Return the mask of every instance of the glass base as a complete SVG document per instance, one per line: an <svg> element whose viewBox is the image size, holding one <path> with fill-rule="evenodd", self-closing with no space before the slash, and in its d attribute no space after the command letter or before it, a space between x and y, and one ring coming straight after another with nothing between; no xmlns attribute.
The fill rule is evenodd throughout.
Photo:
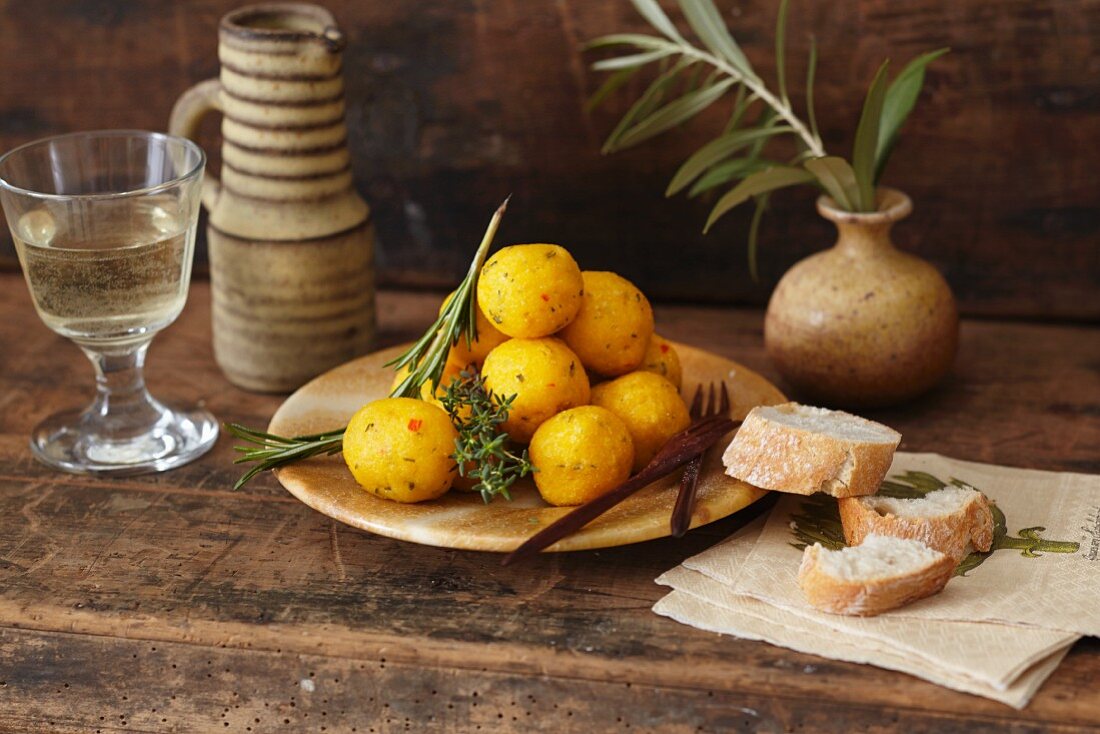
<svg viewBox="0 0 1100 734"><path fill-rule="evenodd" d="M214 416L204 409L179 410L151 401L160 414L146 430L131 436L113 436L108 438L98 431L104 418L94 409L64 412L50 417L37 426L31 437L30 446L36 458L52 467L77 474L126 475L165 471L185 464L203 455L212 448L218 436L218 424Z"/></svg>

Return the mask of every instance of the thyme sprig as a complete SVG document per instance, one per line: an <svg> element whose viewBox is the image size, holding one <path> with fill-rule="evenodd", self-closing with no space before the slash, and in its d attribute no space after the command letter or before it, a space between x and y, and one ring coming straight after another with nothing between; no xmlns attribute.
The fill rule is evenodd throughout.
<svg viewBox="0 0 1100 734"><path fill-rule="evenodd" d="M499 206L491 220L465 277L452 298L436 320L410 349L387 365L399 369L414 364L407 376L391 393L391 397L421 398L421 387L430 381L433 392L440 383L450 348L464 337L470 346L477 339L476 320L476 290L479 273L510 198ZM344 428L322 433L291 437L278 436L236 424L226 424L226 431L250 445L233 447L241 454L234 464L255 463L234 485L234 489L240 488L259 473L318 455L329 455L341 452Z"/></svg>
<svg viewBox="0 0 1100 734"><path fill-rule="evenodd" d="M515 395L506 397L495 394L487 388L479 374L463 370L446 388L441 400L459 434L454 455L460 475L479 480L472 490L480 492L485 504L498 495L511 500L509 489L516 480L538 470L531 462L525 448L517 454L510 448L508 435L500 427L507 421Z"/></svg>

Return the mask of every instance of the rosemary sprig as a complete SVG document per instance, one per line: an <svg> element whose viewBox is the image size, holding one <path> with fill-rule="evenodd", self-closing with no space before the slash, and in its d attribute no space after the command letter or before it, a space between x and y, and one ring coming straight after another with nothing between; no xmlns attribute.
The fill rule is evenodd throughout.
<svg viewBox="0 0 1100 734"><path fill-rule="evenodd" d="M283 437L251 429L239 424L232 423L225 425L230 434L257 447L235 446L234 449L242 455L233 462L237 464L257 462L234 484L233 490L239 489L260 472L314 456L339 453L342 449L343 428L334 431L295 437Z"/></svg>
<svg viewBox="0 0 1100 734"><path fill-rule="evenodd" d="M409 350L387 364L397 370L406 367L410 368L407 376L391 393L391 397L404 397L419 398L422 385L430 382L433 394L439 386L451 347L464 337L469 347L477 339L476 320L476 294L478 278L489 248L508 204L510 196L497 209L492 218L465 277L456 290L454 295L433 324Z"/></svg>
<svg viewBox="0 0 1100 734"><path fill-rule="evenodd" d="M480 492L485 504L499 494L511 501L509 489L516 480L537 471L529 459L526 448L518 454L509 448L508 434L501 431L501 427L507 420L515 395L506 397L494 394L486 386L478 373L463 371L447 388L441 400L459 434L454 455L461 476L477 479L478 483L472 489Z"/></svg>
<svg viewBox="0 0 1100 734"><path fill-rule="evenodd" d="M392 391L391 396L420 398L422 385L431 381L433 395L440 382L450 348L464 337L469 345L476 339L476 289L478 276L494 236L508 204L509 197L498 208L492 218L466 275L446 308L413 347L387 365L399 369L408 365L415 365L404 380ZM234 464L255 463L234 485L234 489L240 488L259 473L318 455L329 455L341 452L344 428L318 434L290 437L277 436L236 424L226 424L228 433L252 445L234 447L241 455Z"/></svg>

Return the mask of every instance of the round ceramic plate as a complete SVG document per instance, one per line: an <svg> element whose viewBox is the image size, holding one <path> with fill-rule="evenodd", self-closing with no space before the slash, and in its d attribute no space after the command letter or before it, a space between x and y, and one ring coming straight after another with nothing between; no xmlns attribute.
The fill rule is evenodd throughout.
<svg viewBox="0 0 1100 734"><path fill-rule="evenodd" d="M530 479L520 480L512 489L513 501L498 499L485 505L478 494L452 490L437 500L416 504L402 504L375 497L358 486L339 455L311 459L277 470L278 481L293 495L312 508L343 523L384 536L434 546L483 551L511 551L534 533L571 510L543 503ZM302 387L285 401L271 420L268 432L289 437L342 428L362 404L387 396L394 375L384 364L407 348L401 346L368 355L331 370ZM572 551L624 545L669 535L669 519L678 491L680 471L646 487L572 535L549 547L549 551ZM785 402L782 393L760 375L734 362L688 346L676 345L682 363L685 391L701 384L725 381L730 390L732 418L742 419L753 406ZM724 475L719 457L729 440L722 440L708 454L701 472L692 528L723 518L761 498L765 492Z"/></svg>

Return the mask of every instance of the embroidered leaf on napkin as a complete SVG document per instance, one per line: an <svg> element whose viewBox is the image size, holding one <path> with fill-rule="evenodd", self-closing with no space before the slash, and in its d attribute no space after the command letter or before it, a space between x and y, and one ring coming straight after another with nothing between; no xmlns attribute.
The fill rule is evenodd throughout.
<svg viewBox="0 0 1100 734"><path fill-rule="evenodd" d="M1039 558L1043 553L1076 553L1080 548L1079 542L1050 540L1040 537L1045 527L1037 526L1020 529L1018 537L1009 536L1006 516L994 502L991 506L994 523L992 548L987 552L974 551L960 562L955 573L961 576L979 566L995 551L1005 549L1020 550L1025 557ZM790 544L801 552L806 546L818 543L833 551L846 546L841 520L835 499L824 495L814 495L803 500L797 513L791 515L791 531L796 541ZM946 482L926 472L908 471L903 474L891 475L883 484L877 495L903 499L914 499L949 486L982 490L954 477Z"/></svg>
<svg viewBox="0 0 1100 734"><path fill-rule="evenodd" d="M945 458L939 455L898 453L887 476L909 478L907 483L890 480L911 492L930 485L928 477L953 478L981 489L995 503L1007 521L998 549L983 560L981 568L953 579L942 593L888 613L890 617L1014 623L1095 636L1100 635L1100 572L1100 476L1008 468ZM791 546L791 519L807 515L802 509L803 497L785 497L771 514L763 532L733 586L735 591L787 608L808 609L795 580L801 556ZM824 536L828 526L820 522L804 527Z"/></svg>

